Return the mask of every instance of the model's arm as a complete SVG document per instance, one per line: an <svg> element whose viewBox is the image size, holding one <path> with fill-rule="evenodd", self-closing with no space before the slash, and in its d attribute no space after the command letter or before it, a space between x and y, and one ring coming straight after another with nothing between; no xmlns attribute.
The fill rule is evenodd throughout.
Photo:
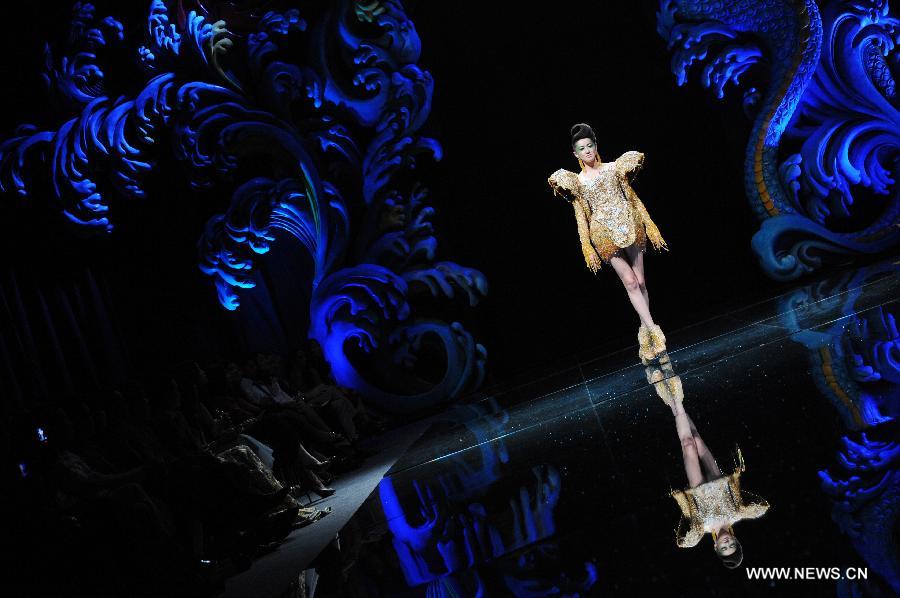
<svg viewBox="0 0 900 598"><path fill-rule="evenodd" d="M733 492L737 494L740 498L737 502L740 506L739 511L743 518L757 518L763 515L768 509L770 505L767 501L759 496L740 487L739 475L735 474L731 476L732 482L731 486Z"/></svg>
<svg viewBox="0 0 900 598"><path fill-rule="evenodd" d="M590 235L588 222L586 214L586 207L582 199L577 199L571 202L574 210L583 254L588 267L595 273L600 269L602 263L597 253L590 240Z"/></svg>
<svg viewBox="0 0 900 598"><path fill-rule="evenodd" d="M674 491L670 494L677 502L681 511L682 515L676 531L676 543L679 547L686 548L694 546L701 540L704 534L702 525L696 517L692 516L691 510L688 503L690 499L684 492L678 491Z"/></svg>
<svg viewBox="0 0 900 598"><path fill-rule="evenodd" d="M668 250L667 245L658 228L650 217L644 205L635 192L627 180L620 179L623 188L631 204L638 213L645 226L647 236L650 240L655 248Z"/></svg>
<svg viewBox="0 0 900 598"><path fill-rule="evenodd" d="M623 189L633 207L637 211L645 225L648 237L656 249L669 250L657 227L650 217L645 207L631 186L631 183L644 166L645 155L641 152L635 151L627 151L614 162Z"/></svg>
<svg viewBox="0 0 900 598"><path fill-rule="evenodd" d="M704 534L703 529L701 524L695 520L687 520L682 518L679 523L679 527L676 533L676 544L682 548L688 548L698 545Z"/></svg>

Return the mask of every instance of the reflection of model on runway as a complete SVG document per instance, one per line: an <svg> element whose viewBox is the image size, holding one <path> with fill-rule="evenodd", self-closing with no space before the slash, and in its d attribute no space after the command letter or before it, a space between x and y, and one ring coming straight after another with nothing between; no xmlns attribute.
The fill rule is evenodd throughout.
<svg viewBox="0 0 900 598"><path fill-rule="evenodd" d="M665 338L659 326L654 323L649 308L649 300L645 282L644 253L648 237L656 249L668 249L658 229L630 184L643 164L644 154L636 151L626 152L613 162L602 162L598 154L595 135L590 126L582 123L571 127L572 150L581 167L580 174L560 168L547 179L555 195L564 196L573 206L583 253L587 265L595 274L601 267L602 262L610 263L619 276L641 321L641 326L638 337L641 347L640 356L645 363L665 350Z"/></svg>
<svg viewBox="0 0 900 598"><path fill-rule="evenodd" d="M692 420L685 411L681 400L676 400L671 405L682 450L689 488L671 492L683 515L676 536L677 546L685 548L695 546L706 533L711 533L716 553L727 567L732 568L739 566L743 559L742 548L734 533L733 524L741 519L757 518L763 515L769 507L768 502L740 488L740 475L745 469L742 454L738 448L738 464L733 473L726 476L722 474L712 454L700 436ZM744 497L757 499L749 503L744 503Z"/></svg>

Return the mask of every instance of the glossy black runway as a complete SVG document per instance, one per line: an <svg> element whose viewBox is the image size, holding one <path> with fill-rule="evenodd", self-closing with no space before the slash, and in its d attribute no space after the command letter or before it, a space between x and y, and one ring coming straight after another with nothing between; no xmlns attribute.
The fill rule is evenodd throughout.
<svg viewBox="0 0 900 598"><path fill-rule="evenodd" d="M745 553L742 567L728 571L716 558L708 535L694 549L677 548L674 539L680 514L668 491L687 485L672 413L648 384L634 346L594 358L581 358L520 385L492 390L478 400L442 413L392 468L342 532L343 586L323 574L316 595L381 596L531 596L564 595L629 596L642 589L664 592L668 596L883 596L893 595L898 589L896 517L899 485L896 428L889 419L898 414L898 306L900 274L896 259L842 272L764 302L744 307L679 330L666 330L668 353L684 387L684 404L724 472L732 471L735 444L742 449L747 467L741 484L772 504L764 518L736 523L735 530ZM748 569L758 567L866 568L868 580L748 579ZM840 460L845 438L870 444L854 463ZM823 470L837 483L825 485Z"/></svg>

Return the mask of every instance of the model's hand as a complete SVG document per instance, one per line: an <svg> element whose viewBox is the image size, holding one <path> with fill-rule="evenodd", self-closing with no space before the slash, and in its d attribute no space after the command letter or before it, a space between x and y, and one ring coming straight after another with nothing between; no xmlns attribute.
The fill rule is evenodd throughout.
<svg viewBox="0 0 900 598"><path fill-rule="evenodd" d="M586 263L588 267L593 273L597 273L601 267L601 261L599 257L592 247L588 252L587 247L585 252L586 258Z"/></svg>

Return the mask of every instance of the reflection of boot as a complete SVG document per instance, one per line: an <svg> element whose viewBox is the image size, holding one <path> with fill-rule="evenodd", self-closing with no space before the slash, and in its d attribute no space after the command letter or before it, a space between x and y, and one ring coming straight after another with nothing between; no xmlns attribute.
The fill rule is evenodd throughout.
<svg viewBox="0 0 900 598"><path fill-rule="evenodd" d="M683 401L684 396L683 391L682 382L678 375L666 379L664 384L670 397L674 400L679 402Z"/></svg>
<svg viewBox="0 0 900 598"><path fill-rule="evenodd" d="M664 373L658 368L651 366L645 367L645 373L649 384L653 385L665 379Z"/></svg>
<svg viewBox="0 0 900 598"><path fill-rule="evenodd" d="M654 357L666 350L665 342L666 342L665 336L659 325L654 324L653 326L649 328L650 344Z"/></svg>
<svg viewBox="0 0 900 598"><path fill-rule="evenodd" d="M666 385L665 376L662 370L656 367L650 366L645 368L645 371L648 383L652 385L657 394L670 409L673 408L673 398Z"/></svg>
<svg viewBox="0 0 900 598"><path fill-rule="evenodd" d="M662 371L665 377L668 378L675 376L676 374L672 365L670 356L664 351L658 358L659 367Z"/></svg>
<svg viewBox="0 0 900 598"><path fill-rule="evenodd" d="M639 356L641 359L643 365L648 365L650 360L654 359L656 356L651 346L651 338L650 331L646 326L642 324L639 329L638 335L639 347Z"/></svg>

